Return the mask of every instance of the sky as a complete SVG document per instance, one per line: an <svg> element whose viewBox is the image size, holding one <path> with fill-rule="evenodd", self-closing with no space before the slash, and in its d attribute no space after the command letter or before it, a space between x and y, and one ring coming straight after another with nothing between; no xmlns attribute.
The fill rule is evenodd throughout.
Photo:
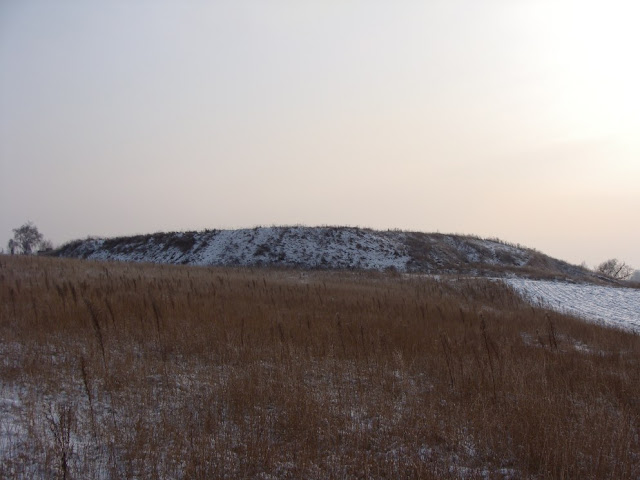
<svg viewBox="0 0 640 480"><path fill-rule="evenodd" d="M444 0L395 2L372 0L113 0L0 0L0 243L5 246L15 228L30 220L56 245L85 236L114 236L167 231L283 225L340 225L479 235L519 243L570 262L592 266L614 256L640 269L640 63L638 59L640 3L629 0Z"/></svg>

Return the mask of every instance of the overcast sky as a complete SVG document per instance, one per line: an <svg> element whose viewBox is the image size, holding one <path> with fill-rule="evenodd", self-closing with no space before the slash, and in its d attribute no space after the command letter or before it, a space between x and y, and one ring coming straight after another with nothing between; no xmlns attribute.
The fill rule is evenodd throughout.
<svg viewBox="0 0 640 480"><path fill-rule="evenodd" d="M54 244L90 235L109 236L165 231L281 224L340 225L478 234L520 243L574 263L594 264L615 256L640 269L640 64L638 60L640 4L634 1L508 0L377 1L373 0L66 1L0 0L0 241L5 246L14 228L31 219Z"/></svg>

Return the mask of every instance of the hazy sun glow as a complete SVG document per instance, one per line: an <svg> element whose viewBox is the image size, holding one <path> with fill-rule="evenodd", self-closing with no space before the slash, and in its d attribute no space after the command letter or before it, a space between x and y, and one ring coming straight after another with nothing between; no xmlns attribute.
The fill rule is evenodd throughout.
<svg viewBox="0 0 640 480"><path fill-rule="evenodd" d="M640 268L640 227L635 219L640 209L640 64L638 60L640 4L631 1L517 0L439 0L428 2L243 0L102 2L26 0L0 3L0 241L5 244L14 228L31 219L56 243L88 235L117 235L169 230L238 227L278 224L337 224L479 234L521 243L573 262L595 264L614 255Z"/></svg>
<svg viewBox="0 0 640 480"><path fill-rule="evenodd" d="M624 142L637 141L637 135L629 135L640 128L640 63L636 60L640 34L637 22L640 17L640 4L632 1L616 0L610 2L588 1L565 1L533 2L526 12L532 31L532 38L539 61L548 74L551 89L555 87L560 114L575 124L576 135L594 135L611 136Z"/></svg>

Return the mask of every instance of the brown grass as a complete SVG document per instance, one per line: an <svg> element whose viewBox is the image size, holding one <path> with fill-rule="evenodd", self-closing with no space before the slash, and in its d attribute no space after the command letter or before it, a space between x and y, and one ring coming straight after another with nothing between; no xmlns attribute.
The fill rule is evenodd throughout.
<svg viewBox="0 0 640 480"><path fill-rule="evenodd" d="M640 338L636 335L593 325L524 304L510 289L497 282L464 279L443 281L390 274L227 269L100 263L42 258L0 256L0 478L638 478L640 474Z"/></svg>

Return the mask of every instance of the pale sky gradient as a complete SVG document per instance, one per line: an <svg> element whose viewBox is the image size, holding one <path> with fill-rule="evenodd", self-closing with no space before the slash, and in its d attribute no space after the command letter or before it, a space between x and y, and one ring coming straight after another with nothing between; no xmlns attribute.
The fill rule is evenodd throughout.
<svg viewBox="0 0 640 480"><path fill-rule="evenodd" d="M0 241L4 246L15 228L30 219L56 244L89 235L112 236L160 231L247 227L278 224L346 225L476 234L524 244L570 262L593 265L614 256L640 269L640 43L640 2L628 0L443 0L439 1L275 0L168 1L164 0L0 0Z"/></svg>

